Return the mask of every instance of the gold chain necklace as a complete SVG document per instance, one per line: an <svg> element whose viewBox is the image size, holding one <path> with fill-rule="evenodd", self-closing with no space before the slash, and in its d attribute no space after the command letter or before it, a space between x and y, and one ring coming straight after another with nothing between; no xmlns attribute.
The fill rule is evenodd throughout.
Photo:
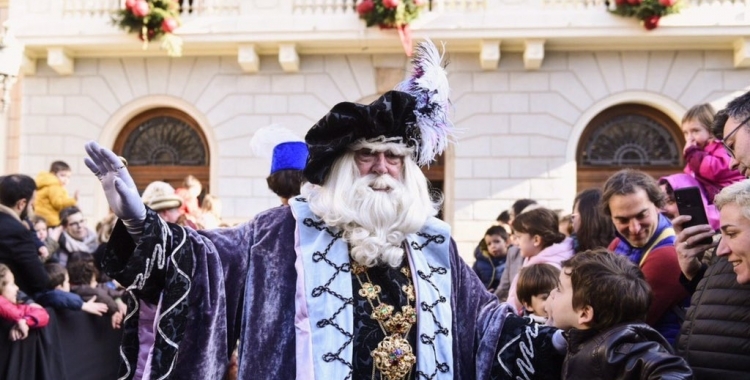
<svg viewBox="0 0 750 380"><path fill-rule="evenodd" d="M416 358L412 351L412 347L406 338L411 328L416 324L417 316L414 306L415 298L414 288L409 269L404 266L400 272L408 279L408 285L404 285L401 289L407 297L407 304L402 307L402 311L393 313L395 307L382 302L379 296L381 289L379 285L374 285L370 278L366 267L352 261L351 268L361 287L358 294L365 298L372 307L371 318L377 321L385 337L371 353L373 360L373 372L372 379L375 379L375 369L379 370L382 378L389 380L401 380L410 374L413 367L416 362ZM362 281L361 274L366 278L366 282ZM374 304L373 300L377 301L377 305Z"/></svg>

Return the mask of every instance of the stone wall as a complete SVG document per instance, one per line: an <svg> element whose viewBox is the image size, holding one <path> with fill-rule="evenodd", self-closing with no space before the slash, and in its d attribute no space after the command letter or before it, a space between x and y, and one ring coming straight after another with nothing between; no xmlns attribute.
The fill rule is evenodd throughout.
<svg viewBox="0 0 750 380"><path fill-rule="evenodd" d="M73 167L74 175L69 190L81 192L81 205L93 221L106 213L106 203L96 180L83 165L84 143L93 139L111 147L120 130L131 117L151 107L169 106L182 109L199 122L209 142L211 158L211 191L223 201L224 216L231 221L245 220L279 202L264 183L270 163L250 155L249 142L256 129L277 122L301 134L339 101L369 101L394 81L394 71L407 70L405 57L398 55L360 55L340 56L303 55L299 73L284 73L274 56L261 56L261 71L252 75L242 72L234 57L219 57L76 59L74 76L61 77L39 60L36 74L22 80L23 89L19 171L33 175L48 168L50 161L64 159ZM638 102L658 108L679 122L683 112L694 104L708 101L720 106L750 85L750 70L733 68L731 51L627 52L547 52L541 70L525 71L521 53L503 53L498 71L482 71L476 54L449 54L449 72L455 111L453 119L460 132L457 146L452 149L445 182L450 198L445 201L461 254L471 263L473 247L497 215L517 198L532 197L551 207L569 209L575 193L575 152L585 125L598 113L609 106L625 102Z"/></svg>

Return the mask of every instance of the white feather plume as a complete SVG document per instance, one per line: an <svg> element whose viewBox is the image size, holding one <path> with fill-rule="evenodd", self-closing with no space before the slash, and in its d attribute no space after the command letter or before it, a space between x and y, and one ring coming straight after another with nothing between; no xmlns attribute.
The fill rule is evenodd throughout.
<svg viewBox="0 0 750 380"><path fill-rule="evenodd" d="M304 142L304 140L290 130L278 124L272 124L256 131L250 142L250 146L252 149L255 156L270 159L272 158L274 148L279 144L287 142Z"/></svg>
<svg viewBox="0 0 750 380"><path fill-rule="evenodd" d="M410 78L397 85L396 90L408 93L415 97L417 101L415 112L418 128L416 156L417 164L421 166L430 164L438 154L443 153L454 136L454 128L448 117L450 106L449 94L450 90L446 72L442 65L443 54L440 53L432 41L428 39L417 45L412 63L412 74Z"/></svg>

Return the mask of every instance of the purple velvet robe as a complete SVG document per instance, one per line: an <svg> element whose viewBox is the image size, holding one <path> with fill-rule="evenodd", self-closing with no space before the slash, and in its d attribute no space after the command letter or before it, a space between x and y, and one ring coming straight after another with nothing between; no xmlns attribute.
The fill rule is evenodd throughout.
<svg viewBox="0 0 750 380"><path fill-rule="evenodd" d="M181 228L158 221L156 214L149 210L143 239L135 247L123 226L119 223L108 246L104 266L109 274L130 284L138 271L148 267L150 272L141 289L134 290L137 297L160 305L155 348L151 360L159 364L149 368L152 380L169 373L169 379L220 379L225 373L230 354L238 338L240 345L240 379L295 379L295 295L296 287L295 219L288 207L278 207L260 214L252 221L232 228L198 231L186 229L182 239ZM487 291L475 274L458 255L455 244L451 239L450 258L452 281L451 305L453 312L452 330L453 358L452 369L454 380L489 379L503 324L509 310ZM131 337L138 332L126 321L123 352L132 354L139 339ZM149 267L155 256L148 260L150 254L164 250L168 258L163 269ZM172 305L167 299L181 300L180 291L187 295L182 302L185 312L173 313L181 307ZM191 274L188 284L170 280L184 277L185 273ZM173 361L168 353L172 342L177 344ZM189 268L189 271L175 271L174 266ZM122 367L133 367L132 362ZM170 277L170 268L176 273Z"/></svg>

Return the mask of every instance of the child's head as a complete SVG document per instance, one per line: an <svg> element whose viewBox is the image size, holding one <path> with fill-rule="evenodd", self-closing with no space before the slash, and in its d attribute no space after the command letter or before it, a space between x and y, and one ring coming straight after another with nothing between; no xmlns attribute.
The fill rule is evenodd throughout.
<svg viewBox="0 0 750 380"><path fill-rule="evenodd" d="M688 110L682 120L681 127L686 140L689 143L694 142L700 147L704 147L706 143L715 138L712 132L712 128L714 119L715 112L712 106L708 103L697 105Z"/></svg>
<svg viewBox="0 0 750 380"><path fill-rule="evenodd" d="M15 282L14 276L9 267L3 264L0 264L0 295L7 299L9 301L13 303L17 303L17 294L19 289Z"/></svg>
<svg viewBox="0 0 750 380"><path fill-rule="evenodd" d="M545 248L557 243L562 242L566 236L559 231L559 221L558 216L554 211L541 207L529 210L525 210L513 220L512 225L515 235L516 235L519 248L523 257L531 257L535 256Z"/></svg>
<svg viewBox="0 0 750 380"><path fill-rule="evenodd" d="M535 315L543 317L547 316L545 306L550 293L557 285L560 272L558 268L548 264L537 264L521 268L519 273L517 283L517 298L528 312Z"/></svg>
<svg viewBox="0 0 750 380"><path fill-rule="evenodd" d="M212 213L217 216L220 216L222 212L222 205L221 200L214 196L210 194L206 194L203 199L201 206L201 211L208 213Z"/></svg>
<svg viewBox="0 0 750 380"><path fill-rule="evenodd" d="M503 226L492 226L485 232L484 241L488 251L493 257L506 257L509 240L509 235Z"/></svg>
<svg viewBox="0 0 750 380"><path fill-rule="evenodd" d="M57 263L45 263L44 266L47 273L49 277L48 289L53 289L62 290L68 292L70 291L70 286L68 273L66 269L61 265Z"/></svg>
<svg viewBox="0 0 750 380"><path fill-rule="evenodd" d="M201 194L202 190L202 185L200 181L193 175L189 175L184 178L183 183L184 188L188 189L191 196L197 198Z"/></svg>
<svg viewBox="0 0 750 380"><path fill-rule="evenodd" d="M652 297L651 289L638 267L629 261L626 257L614 254L602 248L578 253L570 259L563 262L557 288L551 292L547 305L547 312L551 324L562 329L571 328L605 330L617 324L637 321L645 319Z"/></svg>
<svg viewBox="0 0 750 380"><path fill-rule="evenodd" d="M68 264L69 281L71 285L85 285L96 286L96 279L98 276L98 270L92 261L84 260L78 260Z"/></svg>
<svg viewBox="0 0 750 380"><path fill-rule="evenodd" d="M39 240L43 241L47 238L48 234L48 229L47 231L48 226L46 221L43 217L39 216L34 216L32 220L33 224L33 228Z"/></svg>
<svg viewBox="0 0 750 380"><path fill-rule="evenodd" d="M60 181L63 186L66 186L69 182L72 172L70 166L66 163L62 161L54 161L50 167L50 172L54 174Z"/></svg>

